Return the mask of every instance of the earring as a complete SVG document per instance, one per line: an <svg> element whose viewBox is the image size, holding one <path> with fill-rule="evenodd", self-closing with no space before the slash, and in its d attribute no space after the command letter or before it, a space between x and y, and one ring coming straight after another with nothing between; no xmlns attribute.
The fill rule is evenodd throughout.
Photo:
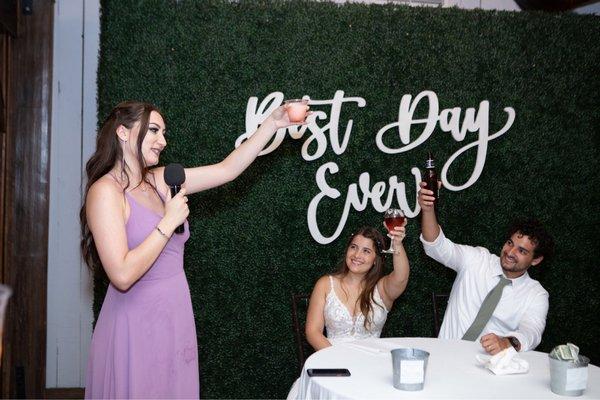
<svg viewBox="0 0 600 400"><path fill-rule="evenodd" d="M116 133L120 140L124 143L128 142L127 141L127 133L128 131L125 126L121 125L119 125L116 130Z"/></svg>

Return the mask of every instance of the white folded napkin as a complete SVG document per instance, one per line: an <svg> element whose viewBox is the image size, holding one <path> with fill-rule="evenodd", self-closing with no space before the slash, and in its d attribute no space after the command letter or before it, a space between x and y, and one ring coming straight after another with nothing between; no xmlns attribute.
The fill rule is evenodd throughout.
<svg viewBox="0 0 600 400"><path fill-rule="evenodd" d="M363 339L344 343L344 345L352 348L366 352L372 354L384 354L389 355L391 350L399 347L397 344L389 343L379 340Z"/></svg>
<svg viewBox="0 0 600 400"><path fill-rule="evenodd" d="M529 366L528 362L516 356L518 354L513 347L509 347L493 356L489 356L480 354L476 354L476 358L480 364L484 366L497 375L517 374L526 373L529 371Z"/></svg>

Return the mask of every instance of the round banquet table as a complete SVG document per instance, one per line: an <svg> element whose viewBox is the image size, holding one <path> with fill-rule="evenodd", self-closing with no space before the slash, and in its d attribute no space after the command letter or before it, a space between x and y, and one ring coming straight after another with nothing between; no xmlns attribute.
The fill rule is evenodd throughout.
<svg viewBox="0 0 600 400"><path fill-rule="evenodd" d="M495 375L476 360L475 354L485 354L478 342L429 338L386 338L384 339L369 339L335 345L314 353L306 361L299 381L298 399L399 399L403 398L426 399L448 398L463 399L565 399L570 397L555 395L550 389L549 354L533 351L518 353L518 356L529 363L529 371L523 374ZM427 350L430 354L426 371L424 389L420 391L402 391L394 388L390 349L409 347ZM587 388L580 399L592 398L600 399L600 367L589 364ZM348 368L351 373L351 377L309 377L306 371L311 368Z"/></svg>

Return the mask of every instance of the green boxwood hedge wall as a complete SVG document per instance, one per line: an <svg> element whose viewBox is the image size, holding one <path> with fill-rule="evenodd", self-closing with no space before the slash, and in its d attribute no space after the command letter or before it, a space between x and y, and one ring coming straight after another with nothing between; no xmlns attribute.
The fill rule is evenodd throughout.
<svg viewBox="0 0 600 400"><path fill-rule="evenodd" d="M599 233L598 161L600 26L598 17L563 14L501 12L398 6L289 1L255 2L136 0L106 0L102 2L100 65L98 75L100 120L121 100L134 99L154 102L166 113L170 142L162 161L191 166L218 162L233 150L236 138L244 132L247 99L281 91L287 99L308 95L313 99L332 99L337 89L366 101L365 108L347 102L341 109L339 128L342 135L349 119L354 121L346 152L336 155L329 144L323 156L311 162L301 158L301 148L309 133L297 140L287 136L277 150L260 158L233 183L191 197L191 234L184 257L197 323L203 398L283 398L298 373L292 332L290 293L309 292L318 277L332 270L342 254L346 238L361 224L381 226L382 215L369 203L362 213L352 209L340 238L327 245L318 244L307 229L307 207L319 190L314 178L319 166L335 161L340 172L326 176L328 184L341 192L340 199L324 201L319 211L319 227L329 236L338 224L348 188L364 171L370 174L372 185L393 176L405 183L409 207L415 208L415 181L410 168L422 166L428 150L434 152L440 168L452 154L478 137L471 131L461 143L437 125L431 137L416 149L398 154L385 154L374 145L378 129L397 120L401 96L434 90L441 109L460 107L462 112L488 99L490 106L490 134L502 128L507 118L504 107L513 107L517 116L509 132L489 143L485 166L477 182L463 191L444 191L439 219L449 238L499 251L507 223L516 216L533 215L544 221L558 240L557 257L531 272L550 293L550 310L540 351L568 341L577 344L597 365L600 361L598 238ZM412 218L408 227L407 249L411 263L411 278L405 294L397 301L385 327L384 336L432 336L431 291L449 292L454 274L426 257L419 242L419 218ZM466 181L474 167L476 152L471 148L452 166L448 178L457 185ZM99 310L107 284L97 277L95 311ZM426 101L416 108L415 118L428 114ZM386 139L399 146L399 139L388 132ZM424 127L415 124L412 141ZM312 107L330 114L330 106Z"/></svg>

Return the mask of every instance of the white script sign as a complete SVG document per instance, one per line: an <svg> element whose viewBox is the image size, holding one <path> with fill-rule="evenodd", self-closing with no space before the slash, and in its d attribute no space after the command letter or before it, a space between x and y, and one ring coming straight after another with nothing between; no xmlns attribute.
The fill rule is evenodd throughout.
<svg viewBox="0 0 600 400"><path fill-rule="evenodd" d="M504 107L507 119L502 128L493 134L489 133L489 102L485 100L480 103L478 109L467 108L461 121L461 107L439 110L438 96L432 91L423 91L414 98L409 94L405 94L400 101L397 121L390 123L379 130L375 138L375 143L379 150L388 154L403 153L414 149L427 141L438 124L441 131L448 132L456 142L464 142L470 132L476 135L476 139L469 142L447 159L441 171L441 178L444 188L453 191L463 190L473 185L482 173L487 155L488 143L506 133L515 121L515 112L512 107ZM344 207L337 226L331 235L323 234L318 222L318 206L325 201L334 201L342 195L339 190L328 185L326 175L339 173L339 166L334 162L327 162L317 169L315 179L319 192L309 203L307 213L307 224L312 237L320 244L329 244L341 234L351 210L364 211L370 201L372 208L381 213L396 203L409 218L417 216L421 210L414 196L412 209L406 197L405 182L398 182L397 176L391 176L387 182L376 182L371 185L369 172L359 174L358 181L347 186ZM281 144L287 132L294 139L301 139L307 130L311 133L304 141L301 152L305 161L317 160L324 155L328 145L337 156L345 152L352 133L353 119L348 120L340 138L340 112L343 105L348 102L362 108L366 106L366 100L360 97L344 97L344 92L338 89L332 99L320 100L309 99L309 105L331 106L329 116L325 111L317 110L310 115L306 125L279 129L270 145L262 151L260 155L271 153ZM258 98L250 97L246 110L246 133L239 136L235 144L236 148L254 132L273 110L283 104L284 96L282 92L272 92L258 106ZM450 182L447 177L449 170L458 158L471 148L475 148L477 152L476 160L472 173L465 182ZM426 119L414 119L413 115L418 105L427 100L428 114ZM411 169L416 189L421 179L421 171L414 165ZM384 135L387 143L396 143L394 147L384 144ZM420 132L414 133L421 126Z"/></svg>

